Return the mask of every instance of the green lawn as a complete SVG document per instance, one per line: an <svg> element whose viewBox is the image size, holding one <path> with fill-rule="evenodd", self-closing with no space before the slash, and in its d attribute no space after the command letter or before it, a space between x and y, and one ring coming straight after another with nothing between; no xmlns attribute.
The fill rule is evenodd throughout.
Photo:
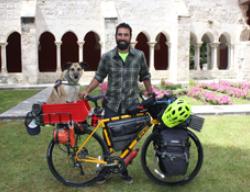
<svg viewBox="0 0 250 192"><path fill-rule="evenodd" d="M19 89L21 90L15 89L16 90L12 89L13 90L0 90L0 113L1 113L18 104L24 100L39 92L41 90L35 89Z"/></svg>
<svg viewBox="0 0 250 192"><path fill-rule="evenodd" d="M250 136L250 120L249 116L244 116L232 115L230 116L207 116L204 128L201 133L197 134L203 144L205 157L203 166L198 176L190 183L186 185L177 187L171 187L161 186L154 183L146 177L141 167L139 157L136 158L129 170L134 179L134 183L131 185L126 184L116 176L106 183L102 185L95 185L85 188L79 188L77 189L64 186L53 177L48 168L46 160L46 153L48 144L51 138L52 128L47 126L43 128L40 135L31 137L27 134L22 121L0 121L0 129L1 133L0 146L0 157L1 161L0 166L0 192L19 191L49 192L86 191L92 192L96 191L101 192L133 191L140 192L155 191L164 192L168 191L183 192L215 192L219 191L232 192L248 192L250 187L250 144L249 140Z"/></svg>

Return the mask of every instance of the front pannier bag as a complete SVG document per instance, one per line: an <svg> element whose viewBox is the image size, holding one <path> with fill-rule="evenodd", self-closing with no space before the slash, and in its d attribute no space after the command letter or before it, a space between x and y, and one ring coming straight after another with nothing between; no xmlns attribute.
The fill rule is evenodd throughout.
<svg viewBox="0 0 250 192"><path fill-rule="evenodd" d="M186 130L177 128L175 129L165 129L160 132L160 137L158 141L159 146L156 152L157 155L159 160L159 167L162 172L163 173L167 176L172 176L185 175L187 171L189 160L189 150L190 144L188 138L188 134Z"/></svg>
<svg viewBox="0 0 250 192"><path fill-rule="evenodd" d="M133 139L135 139L137 135L145 126L150 124L150 120L151 120L149 116L140 116L142 117L138 117L123 119L107 123L107 125L111 139L112 145L114 149L118 151L121 150L125 149Z"/></svg>

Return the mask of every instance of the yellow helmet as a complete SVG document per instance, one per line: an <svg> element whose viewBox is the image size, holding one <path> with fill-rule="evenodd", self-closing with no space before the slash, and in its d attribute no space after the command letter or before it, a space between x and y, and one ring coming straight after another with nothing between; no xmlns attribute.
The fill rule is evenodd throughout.
<svg viewBox="0 0 250 192"><path fill-rule="evenodd" d="M189 117L191 113L191 109L190 106L185 100L181 99L177 99L166 108L161 118L163 122L167 127L171 128L176 126L183 122Z"/></svg>

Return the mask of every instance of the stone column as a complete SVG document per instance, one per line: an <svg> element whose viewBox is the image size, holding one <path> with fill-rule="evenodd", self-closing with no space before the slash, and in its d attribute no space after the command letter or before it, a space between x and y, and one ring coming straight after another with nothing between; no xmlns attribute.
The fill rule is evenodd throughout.
<svg viewBox="0 0 250 192"><path fill-rule="evenodd" d="M168 69L165 70L169 70L171 61L171 44L172 43L168 42L166 44L168 47Z"/></svg>
<svg viewBox="0 0 250 192"><path fill-rule="evenodd" d="M198 43L196 44L195 45L195 69L199 71L201 70L200 63L200 48L202 44L203 43Z"/></svg>
<svg viewBox="0 0 250 192"><path fill-rule="evenodd" d="M118 23L118 18L105 18L105 41L104 52L108 51L112 49L116 46L115 37L115 29Z"/></svg>
<svg viewBox="0 0 250 192"><path fill-rule="evenodd" d="M27 83L36 84L38 80L38 76L39 72L38 67L38 50L37 34L36 30L35 17L30 17L23 16L25 17L21 17L21 45L22 69L22 74L25 82Z"/></svg>
<svg viewBox="0 0 250 192"><path fill-rule="evenodd" d="M61 66L61 46L62 42L60 41L56 42L55 41L57 52L57 63L56 72L61 72L62 71Z"/></svg>
<svg viewBox="0 0 250 192"><path fill-rule="evenodd" d="M130 44L132 48L135 48L135 46L137 42L131 42Z"/></svg>
<svg viewBox="0 0 250 192"><path fill-rule="evenodd" d="M103 42L99 42L100 46L100 51L101 57L104 53L104 45L103 47L104 43Z"/></svg>
<svg viewBox="0 0 250 192"><path fill-rule="evenodd" d="M211 43L210 45L212 49L212 70L217 70L218 68L217 64L218 58L218 47L219 43Z"/></svg>
<svg viewBox="0 0 250 192"><path fill-rule="evenodd" d="M81 62L83 61L83 48L84 42L78 42L79 48L79 59L78 57L80 63Z"/></svg>
<svg viewBox="0 0 250 192"><path fill-rule="evenodd" d="M150 62L149 60L150 64L149 62L150 69L149 69L152 76L154 75L156 71L154 65L154 47L156 43L157 42L151 42L149 43L150 49Z"/></svg>
<svg viewBox="0 0 250 192"><path fill-rule="evenodd" d="M6 74L7 72L7 67L6 52L6 47L8 43L7 42L5 43L0 43L1 49L1 55L2 61L1 72L2 74Z"/></svg>
<svg viewBox="0 0 250 192"><path fill-rule="evenodd" d="M228 55L229 53L228 59L229 57L228 69L234 68L234 44L228 44Z"/></svg>

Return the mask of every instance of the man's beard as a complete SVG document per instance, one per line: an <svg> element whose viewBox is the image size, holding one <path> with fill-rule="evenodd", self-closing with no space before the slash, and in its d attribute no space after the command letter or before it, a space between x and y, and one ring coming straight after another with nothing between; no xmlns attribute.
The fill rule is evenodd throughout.
<svg viewBox="0 0 250 192"><path fill-rule="evenodd" d="M117 41L117 45L118 49L123 50L125 50L129 47L130 43L131 42L125 42L127 41L119 40L121 41Z"/></svg>

